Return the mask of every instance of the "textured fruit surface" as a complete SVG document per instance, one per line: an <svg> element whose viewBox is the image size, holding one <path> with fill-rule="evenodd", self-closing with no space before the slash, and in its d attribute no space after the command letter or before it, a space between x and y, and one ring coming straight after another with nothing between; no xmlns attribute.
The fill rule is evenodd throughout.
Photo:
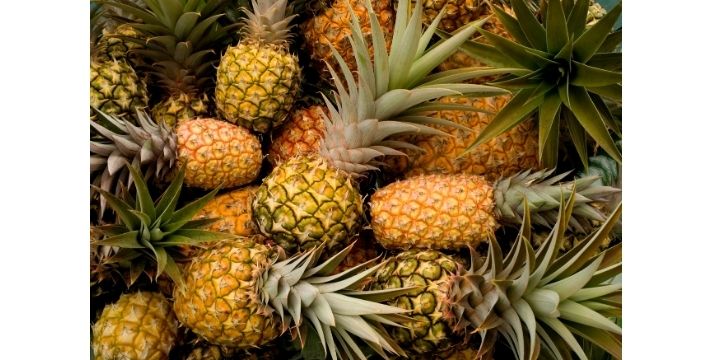
<svg viewBox="0 0 720 360"><path fill-rule="evenodd" d="M270 237L290 253L317 246L326 241L329 251L338 247L344 247L357 232L361 224L362 208L362 198L348 173L330 167L326 161L318 156L294 158L274 168L271 174L265 178L257 193L253 206L253 212L261 232Z"/></svg>
<svg viewBox="0 0 720 360"><path fill-rule="evenodd" d="M121 36L140 39L142 35L130 25L126 24L121 24L111 31L103 29L101 37L97 45L96 59L103 61L109 61L115 59L127 59L134 65L136 65L137 56L129 53L132 50L136 50L142 48L142 46L134 42L121 38Z"/></svg>
<svg viewBox="0 0 720 360"><path fill-rule="evenodd" d="M217 196L207 204L195 215L194 219L216 218L217 220L206 228L212 231L231 233L235 235L246 236L258 234L257 226L252 217L252 202L257 191L258 186L249 186Z"/></svg>
<svg viewBox="0 0 720 360"><path fill-rule="evenodd" d="M271 45L261 45L257 43L249 42L228 48L221 59L217 72L216 101L217 109L222 118L233 123L264 133L283 122L291 109L299 90L300 78L300 69L297 57L289 53L282 47Z"/></svg>
<svg viewBox="0 0 720 360"><path fill-rule="evenodd" d="M294 111L284 125L275 132L269 151L269 159L272 164L276 165L297 156L317 153L325 130L325 124L322 116L322 112L327 110L325 106L314 105L307 108L301 108Z"/></svg>
<svg viewBox="0 0 720 360"><path fill-rule="evenodd" d="M216 119L197 119L184 122L176 128L178 147L178 157L181 162L187 165L185 176L185 185L205 189L214 189L221 185L225 188L229 188L243 185L253 181L258 175L261 167L262 157L261 145L258 139L246 129Z"/></svg>
<svg viewBox="0 0 720 360"><path fill-rule="evenodd" d="M464 25L478 19L483 14L483 10L487 7L483 1L455 0L422 0L424 12L423 13L423 23L429 25L438 15L443 8L447 8L444 16L441 20L438 28L448 32L453 32ZM412 1L414 7L416 1Z"/></svg>
<svg viewBox="0 0 720 360"><path fill-rule="evenodd" d="M436 249L462 249L469 245L475 247L492 236L498 225L494 215L494 189L482 176L460 174L458 175L422 175L393 183L382 188L371 196L371 226L377 240L386 249L408 249L412 247Z"/></svg>
<svg viewBox="0 0 720 360"><path fill-rule="evenodd" d="M203 94L202 97L192 97L184 93L180 93L166 98L165 100L155 105L152 109L152 117L155 122L163 122L172 127L181 122L209 115L207 95Z"/></svg>
<svg viewBox="0 0 720 360"><path fill-rule="evenodd" d="M449 279L457 272L458 264L452 258L437 251L412 249L401 253L391 259L381 268L373 279L370 286L371 290L389 289L407 287L421 287L411 293L398 297L388 304L412 311L404 314L414 319L409 329L399 328L391 328L391 334L405 349L417 354L446 350L459 342L459 336L452 334L452 325L448 319L448 305L446 301L449 283Z"/></svg>
<svg viewBox="0 0 720 360"><path fill-rule="evenodd" d="M448 133L452 136L428 135L416 136L413 143L425 151L409 151L407 176L432 173L453 174L461 173L485 176L490 181L522 171L538 168L538 131L534 121L526 121L522 124L477 147L468 154L460 156L473 141L478 133L482 131L507 102L511 98L508 96L473 98L447 97L440 99L442 103L465 105L484 110L491 113L454 110L448 110L431 113L427 116L442 118L467 127L473 130L472 132L461 129L432 125Z"/></svg>
<svg viewBox="0 0 720 360"><path fill-rule="evenodd" d="M91 61L90 68L90 105L108 114L116 115L134 114L136 107L146 107L148 104L148 93L144 84L138 77L133 68L124 61L115 60L105 62Z"/></svg>
<svg viewBox="0 0 720 360"><path fill-rule="evenodd" d="M339 67L332 54L332 46L336 49L352 71L356 71L356 63L352 48L349 41L352 31L352 13L354 12L358 19L363 34L368 40L371 34L370 19L364 0L350 0L349 4L344 0L334 0L332 4L317 15L301 25L302 34L305 38L305 43L315 66L322 72L326 71L326 62L332 64L337 71ZM384 34L388 51L391 44L394 19L394 13L391 0L371 0L371 4ZM371 57L373 53L372 41L367 41Z"/></svg>
<svg viewBox="0 0 720 360"><path fill-rule="evenodd" d="M274 255L269 247L255 241L255 238L241 238L218 242L206 249L197 252L192 261L185 269L184 274L185 287L176 286L174 294L174 309L179 321L210 343L245 348L263 345L277 337L280 333L279 319L274 316L270 307L262 303L260 291L262 273L271 266Z"/></svg>
<svg viewBox="0 0 720 360"><path fill-rule="evenodd" d="M160 360L169 358L169 353L177 338L178 324L170 304L161 294L152 292L139 292L132 294L122 294L117 302L106 306L98 320L93 327L93 350L96 360L118 359L141 360L153 359Z"/></svg>

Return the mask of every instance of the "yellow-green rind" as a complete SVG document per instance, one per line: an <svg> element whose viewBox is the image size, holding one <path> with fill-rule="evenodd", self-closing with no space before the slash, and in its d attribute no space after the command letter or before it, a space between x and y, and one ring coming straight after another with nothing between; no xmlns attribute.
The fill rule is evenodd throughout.
<svg viewBox="0 0 720 360"><path fill-rule="evenodd" d="M142 108L148 106L148 92L144 84L140 79L132 67L123 60L113 60L111 61L91 61L90 66L90 106L112 115L121 115L134 114L137 107Z"/></svg>
<svg viewBox="0 0 720 360"><path fill-rule="evenodd" d="M265 133L282 123L286 118L291 109L299 90L301 73L297 56L290 54L284 47L270 44L262 44L250 41L241 43L236 46L228 48L222 57L217 70L217 84L215 94L217 110L220 116L226 120L261 133Z"/></svg>
<svg viewBox="0 0 720 360"><path fill-rule="evenodd" d="M352 237L358 232L362 219L362 198L348 173L331 167L327 161L317 156L295 157L274 168L270 175L265 178L256 195L253 205L254 216L262 233L270 237L290 253L311 248L327 241L328 251L347 245Z"/></svg>

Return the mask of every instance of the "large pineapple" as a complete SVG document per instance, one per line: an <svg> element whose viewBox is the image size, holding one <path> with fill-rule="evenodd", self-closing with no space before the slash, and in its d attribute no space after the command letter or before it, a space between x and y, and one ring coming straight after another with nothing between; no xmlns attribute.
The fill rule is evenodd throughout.
<svg viewBox="0 0 720 360"><path fill-rule="evenodd" d="M533 224L550 228L555 221L555 211L560 204L560 198L574 189L579 193L570 220L576 232L586 232L592 229L592 221L602 221L606 216L594 207L592 203L601 203L620 190L595 184L596 177L587 177L564 183L558 183L567 173L551 177L551 171L528 171L500 179L492 183L477 175L421 175L387 185L374 193L371 198L371 226L378 242L385 248L392 249L426 248L433 249L461 249L467 246L475 248L481 243L493 237L500 224L520 224L523 216L523 200L528 197L531 206Z"/></svg>
<svg viewBox="0 0 720 360"><path fill-rule="evenodd" d="M413 311L409 314L418 320L408 329L392 329L391 333L404 348L412 352L426 353L447 348L466 334L477 332L482 338L478 359L493 359L492 351L495 340L502 337L518 359L533 360L540 358L572 359L571 352L580 359L588 359L577 339L585 339L599 346L617 359L621 357L620 328L613 319L621 316L621 283L612 279L621 274L621 243L598 254L597 249L619 217L619 208L612 214L598 231L581 241L573 251L563 256L558 254L570 216L569 209L573 208L573 195L566 204L561 205L554 228L536 252L530 245L530 208L525 204L526 214L520 234L509 253L504 258L497 242L491 239L487 258L482 258L471 248L472 263L467 269L436 250L410 250L393 257L376 275L369 289L382 290L413 286L421 286L414 292L387 303Z"/></svg>
<svg viewBox="0 0 720 360"><path fill-rule="evenodd" d="M182 121L210 115L207 93L213 86L213 68L218 59L216 53L226 42L229 27L220 25L218 20L224 16L222 12L228 0L195 1L189 0L165 1L145 0L141 3L129 0L108 1L107 6L124 11L135 19L117 16L121 21L125 21L142 34L141 38L121 37L127 41L133 41L142 47L130 51L143 57L143 69L152 77L152 83L160 88L162 94L152 109L153 119L173 126Z"/></svg>
<svg viewBox="0 0 720 360"><path fill-rule="evenodd" d="M452 136L433 135L415 136L411 142L421 150L408 150L406 176L437 173L446 174L456 174L460 173L478 175L482 175L490 181L525 170L537 168L538 147L537 138L537 126L532 122L528 121L465 154L466 149L472 142L477 134L484 129L494 116L509 100L509 95L493 97L445 97L438 101L442 103L463 105L484 111L445 110L427 115L442 118L464 126L469 129L453 127L438 127L448 132Z"/></svg>
<svg viewBox="0 0 720 360"><path fill-rule="evenodd" d="M100 20L102 16L102 9L91 16L91 51L90 74L90 106L111 115L133 115L137 108L147 107L149 99L146 87L135 71L121 54L109 47L113 44L109 39L111 35L102 33L103 24Z"/></svg>
<svg viewBox="0 0 720 360"><path fill-rule="evenodd" d="M332 48L336 50L351 70L356 71L353 51L350 40L352 36L352 17L356 16L360 24L360 30L362 35L369 38L372 33L369 14L374 11L386 42L386 50L389 51L392 38L394 18L393 4L392 0L369 0L372 9L368 9L367 0L328 0L329 5L321 8L317 14L302 24L301 29L305 40L305 44L315 67L323 74L327 74L326 62L332 64L338 73L340 68L334 58ZM370 56L374 49L370 46Z"/></svg>
<svg viewBox="0 0 720 360"><path fill-rule="evenodd" d="M137 360L146 360L150 359L163 360L169 359L169 354L177 339L178 327L178 322L172 310L171 304L159 293L145 291L129 294L124 294L114 303L106 306L98 320L93 326L93 337L92 344L94 356L94 360L112 360L116 359Z"/></svg>
<svg viewBox="0 0 720 360"><path fill-rule="evenodd" d="M432 26L423 33L417 6L412 17L399 17L395 27L396 35L414 40L395 44L389 55L385 50L385 42L375 14L371 12L373 34L372 39L376 46L375 62L371 62L369 53L357 19L353 16L353 43L359 71L357 82L342 58L336 52L336 59L343 70L343 79L339 78L333 69L329 68L335 80L337 106L325 98L328 112L324 114L325 132L320 144L318 154L297 157L275 167L270 175L264 179L253 204L254 215L262 233L271 237L291 252L316 246L326 241L330 250L344 246L356 233L361 223L362 199L353 178L367 171L376 170L386 155L402 155L398 148L413 147L406 142L386 140L391 136L403 133L443 133L422 124L453 124L448 121L414 115L415 108L421 105L423 111L442 110L446 105L426 102L447 95L468 92L484 93L491 96L501 94L494 88L478 85L455 83L478 74L472 71L462 74L438 74L428 77L431 71L476 30L471 27L457 34L450 40L440 42L431 50L426 49L434 30ZM407 11L408 1L401 1L403 11Z"/></svg>
<svg viewBox="0 0 720 360"><path fill-rule="evenodd" d="M223 55L217 71L217 84L215 92L217 110L221 117L228 121L262 133L266 133L283 122L291 109L299 90L301 73L298 58L288 51L289 24L294 16L286 17L287 0L252 0L253 11L244 10L248 16L243 25L244 36L238 45L229 47Z"/></svg>
<svg viewBox="0 0 720 360"><path fill-rule="evenodd" d="M355 342L359 337L381 355L386 351L403 356L403 351L385 331L380 324L399 326L396 322L405 318L397 315L403 310L379 304L407 291L403 288L396 292L364 292L356 290L355 285L375 272L380 265L353 268L334 276L329 276L351 249L347 248L325 262L319 263L321 247L285 260L279 259L273 248L263 245L261 236L242 237L216 243L212 246L197 253L184 271L185 287L175 287L174 310L181 322L202 338L213 344L244 348L251 348L266 345L294 325L303 327L294 331L301 337L309 331L318 333L324 351L333 357L366 359Z"/></svg>

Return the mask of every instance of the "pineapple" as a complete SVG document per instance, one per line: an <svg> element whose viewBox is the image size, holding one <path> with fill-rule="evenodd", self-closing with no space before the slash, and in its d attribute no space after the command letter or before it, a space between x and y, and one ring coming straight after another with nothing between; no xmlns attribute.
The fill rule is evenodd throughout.
<svg viewBox="0 0 720 360"><path fill-rule="evenodd" d="M292 113L289 120L275 132L271 144L268 157L272 165L275 166L297 156L312 154L318 152L325 128L323 114L327 111L325 107L321 105L314 105L309 107L297 109Z"/></svg>
<svg viewBox="0 0 720 360"><path fill-rule="evenodd" d="M426 48L434 30L432 26L422 33L418 6L413 17L399 17L395 27L396 35L415 40L394 44L389 55L385 50L385 44L375 13L371 14L376 63L372 62L357 18L353 17L353 38L355 57L359 65L358 83L337 51L335 56L343 71L341 80L332 68L328 68L335 80L337 106L325 98L328 111L323 116L325 131L317 154L295 157L275 167L262 183L253 204L254 216L262 233L272 238L290 252L313 247L327 241L330 253L348 243L356 234L361 224L363 204L359 189L352 179L367 171L377 170L382 163L382 156L403 154L396 148L409 148L414 146L405 142L385 140L391 136L406 133L443 133L424 124L453 124L449 121L412 115L415 107L422 105L422 111L445 109L445 104L426 103L439 97L465 92L484 93L492 97L503 93L494 87L455 83L476 76L478 72L470 71L464 74L438 74L428 77L431 71L475 31L472 27L458 33L452 39L439 42L430 52ZM403 11L407 11L407 1L401 1Z"/></svg>
<svg viewBox="0 0 720 360"><path fill-rule="evenodd" d="M326 63L332 64L336 72L341 71L333 56L333 47L352 71L356 71L353 50L350 43L352 31L352 19L354 15L359 20L361 34L369 38L372 33L369 13L374 12L386 41L386 50L389 51L393 32L394 14L392 0L370 0L371 7L369 10L365 0L333 0L330 4L322 9L313 17L301 24L301 31L305 39L305 43L313 64L321 74L327 74ZM369 50L372 57L374 48L370 47Z"/></svg>
<svg viewBox="0 0 720 360"><path fill-rule="evenodd" d="M104 61L109 61L113 59L125 59L134 67L140 65L139 58L131 51L142 48L142 46L132 41L123 40L121 37L141 39L141 34L129 24L121 24L111 30L104 28L102 31L102 36L99 41L99 48L103 52L97 56Z"/></svg>
<svg viewBox="0 0 720 360"><path fill-rule="evenodd" d="M188 186L201 188L206 190L220 187L229 188L245 185L256 179L260 172L262 161L262 152L259 140L246 129L226 122L214 119L196 119L183 122L176 127L179 161L187 166L185 174L185 182Z"/></svg>
<svg viewBox="0 0 720 360"><path fill-rule="evenodd" d="M207 92L212 88L214 66L217 60L215 53L223 46L228 34L228 27L221 26L217 21L224 16L222 13L226 0L198 1L188 0L166 1L148 0L137 1L117 0L104 3L114 9L123 11L135 18L114 16L141 32L141 38L121 37L127 41L133 41L142 48L130 51L143 57L143 68L151 77L152 83L161 89L161 99L152 108L153 119L173 126L185 120L209 116Z"/></svg>
<svg viewBox="0 0 720 360"><path fill-rule="evenodd" d="M190 203L179 210L175 209L181 192L184 169L181 168L175 178L157 201L153 201L146 183L138 169L128 164L136 192L136 199L131 198L126 201L100 188L95 187L118 215L120 223L98 227L102 237L93 241L91 245L106 249L113 249L108 261L119 265L125 276L127 287L131 285L144 273L151 279L157 280L161 275L165 274L176 283L182 282L178 262L183 260L183 248L230 237L225 234L200 229L213 220L191 220L195 213L215 196L217 189Z"/></svg>
<svg viewBox="0 0 720 360"><path fill-rule="evenodd" d="M92 346L95 360L121 359L134 360L158 359L157 360L169 359L169 354L177 339L178 329L178 322L173 312L170 303L159 293L143 291L130 294L124 294L114 303L106 306L98 320L93 326L93 335Z"/></svg>
<svg viewBox="0 0 720 360"><path fill-rule="evenodd" d="M96 111L98 122L90 122L91 127L95 130L97 137L90 142L90 161L91 183L103 190L119 196L123 190L129 189L131 184L131 173L123 163L127 162L140 169L146 180L151 178L157 182L164 182L176 161L177 137L172 129L163 124L155 124L143 110L136 109L135 121L138 125L124 119L109 115L99 110ZM107 199L100 197L99 219L104 215ZM99 124L107 124L107 128ZM93 191L93 196L98 194Z"/></svg>
<svg viewBox="0 0 720 360"><path fill-rule="evenodd" d="M101 22L102 10L98 10L91 16L91 51L90 74L90 106L112 115L132 115L137 108L144 108L149 104L148 92L144 83L124 57L113 57L117 53L110 47L113 41L109 40L109 35L101 35Z"/></svg>
<svg viewBox="0 0 720 360"><path fill-rule="evenodd" d="M266 133L284 121L292 107L300 87L300 66L297 56L290 53L288 48L289 24L295 16L285 17L287 0L252 0L253 12L244 9L248 17L243 24L244 37L238 45L227 48L217 69L217 84L215 92L217 110L222 118L232 123L237 124L261 133Z"/></svg>
<svg viewBox="0 0 720 360"><path fill-rule="evenodd" d="M621 275L621 244L596 254L600 243L619 216L620 207L609 217L600 229L583 240L574 251L564 256L558 254L573 206L574 194L565 204L564 198L551 234L546 238L538 251L533 251L529 243L530 231L530 209L526 202L522 229L510 252L504 258L497 242L491 238L487 259L483 259L471 248L471 265L466 268L438 251L412 249L398 254L376 273L369 288L376 291L413 286L421 286L416 290L387 303L411 310L410 316L418 320L409 329L393 328L391 333L403 347L411 352L428 353L450 347L467 333L478 333L482 338L478 355L479 359L493 359L492 349L497 338L502 337L512 349L516 359L537 360L542 353L544 358L569 359L573 358L588 359L577 339L586 339L596 344L616 358L621 358L620 327L610 318L621 317L621 283L612 279Z"/></svg>
<svg viewBox="0 0 720 360"><path fill-rule="evenodd" d="M511 35L512 40L481 30L490 45L482 45L469 42L462 49L472 56L492 66L511 68L504 77L489 84L514 90L514 96L474 140L468 150L488 141L516 126L528 117L537 114L539 153L539 160L545 168L551 168L557 166L560 132L568 131L583 166L588 169L588 136L593 140L615 160L621 162L621 154L610 134L610 130L621 137L621 129L612 118L607 102L620 102L622 90L622 53L616 50L623 39L621 30L613 31L614 24L621 14L623 4L619 3L591 26L586 26L590 0L549 0L536 15L524 0L510 0L515 18L499 7L494 8L496 15Z"/></svg>
<svg viewBox="0 0 720 360"><path fill-rule="evenodd" d="M538 168L537 158L538 154L537 131L535 123L528 121L512 130L500 135L469 153L463 153L473 140L475 135L484 129L492 119L494 113L498 112L507 102L510 97L506 95L495 97L445 97L438 101L442 103L462 105L484 110L488 112L455 110L447 110L429 114L428 116L443 118L465 126L473 131L456 128L446 128L451 137L435 135L416 136L411 142L423 151L408 151L408 165L404 175L409 176L438 173L445 174L456 174L460 173L484 176L489 182L528 169Z"/></svg>
<svg viewBox="0 0 720 360"><path fill-rule="evenodd" d="M591 204L604 201L619 190L595 184L596 177L586 177L566 183L558 183L568 172L551 178L551 171L528 171L500 179L492 183L477 175L422 175L395 182L380 189L372 195L370 204L371 226L378 242L387 249L425 248L430 249L461 249L469 246L473 248L493 237L496 229L502 224L520 224L523 213L523 201L527 197L531 203L533 223L549 228L555 219L554 210L558 207L560 198L574 189L578 192L578 200L572 210L572 224L575 232L585 232L593 228L591 221L602 221L606 217Z"/></svg>
<svg viewBox="0 0 720 360"><path fill-rule="evenodd" d="M258 188L257 186L250 186L239 189L217 196L205 205L195 216L192 220L207 219L216 219L216 221L206 227L211 231L228 233L240 236L246 236L258 234L259 232L255 223L252 217L252 201Z"/></svg>
<svg viewBox="0 0 720 360"><path fill-rule="evenodd" d="M403 288L396 292L365 292L355 290L355 285L378 269L380 264L367 268L357 267L331 277L329 276L351 249L347 248L325 262L318 264L322 246L286 260L279 259L273 248L263 245L261 236L236 238L215 243L209 248L199 251L184 271L185 286L176 286L174 296L174 309L180 322L209 343L240 348L253 348L265 345L289 329L290 325L303 326L295 334L302 337L308 331L315 331L321 340L323 349L333 357L366 359L355 343L355 336L361 339L383 356L386 350L394 354L405 355L379 324L399 326L396 322L406 319L398 315L403 310L393 307L379 304L407 291Z"/></svg>

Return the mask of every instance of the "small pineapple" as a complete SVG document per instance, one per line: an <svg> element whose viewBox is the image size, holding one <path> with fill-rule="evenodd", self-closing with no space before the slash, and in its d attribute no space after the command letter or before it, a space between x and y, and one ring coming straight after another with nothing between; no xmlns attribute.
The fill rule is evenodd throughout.
<svg viewBox="0 0 720 360"><path fill-rule="evenodd" d="M564 237L575 196L574 192L566 202L562 200L553 230L536 252L530 247L530 209L526 202L522 228L509 253L504 256L497 242L491 238L487 258L482 258L471 248L471 264L466 268L438 251L413 249L403 252L392 258L375 274L369 290L386 290L414 286L421 288L386 303L411 310L410 315L417 320L409 329L392 329L391 333L406 350L428 354L454 346L465 334L476 333L482 338L477 354L479 359L492 359L495 340L502 337L518 360L536 360L543 353L549 358L566 359L587 357L578 340L585 339L593 342L616 358L621 358L621 330L614 320L621 317L621 301L622 283L612 279L621 275L621 245L597 253L598 247L619 217L620 208L616 209L599 229L581 242L573 256L560 256L558 252ZM548 336L549 333L563 336Z"/></svg>
<svg viewBox="0 0 720 360"><path fill-rule="evenodd" d="M93 326L93 337L92 344L95 360L105 360L116 359L139 360L155 359L160 360L169 359L169 354L176 341L178 332L178 322L169 303L162 294L144 291L130 294L122 294L117 302L106 306L98 320Z"/></svg>
<svg viewBox="0 0 720 360"><path fill-rule="evenodd" d="M550 177L551 171L525 172L489 183L482 176L461 174L453 175L421 175L393 183L378 190L372 195L370 204L371 226L378 242L387 249L427 248L432 249L462 249L468 246L475 248L481 243L493 238L496 230L501 224L520 224L523 216L523 202L526 197L531 203L533 223L548 228L555 222L555 210L560 204L559 200L571 192L574 186L579 195L570 219L575 231L586 232L592 229L592 221L604 221L605 215L592 206L593 203L606 201L608 197L620 190L595 184L596 177L587 177L564 183L559 183L568 173Z"/></svg>
<svg viewBox="0 0 720 360"><path fill-rule="evenodd" d="M180 322L211 344L231 346L243 349L254 348L267 344L289 329L291 324L309 326L305 330L317 332L322 342L322 348L334 358L364 357L350 335L360 338L383 356L385 351L401 355L405 354L379 324L398 325L397 321L405 318L398 315L402 310L394 307L378 304L406 291L402 289L395 293L366 293L355 288L356 284L375 272L380 265L375 265L367 269L354 268L332 277L328 277L352 248L347 248L325 262L318 263L322 249L318 248L285 260L279 259L274 249L262 244L264 240L261 236L241 237L215 243L211 246L198 252L185 270L185 287L176 286L174 309Z"/></svg>
<svg viewBox="0 0 720 360"><path fill-rule="evenodd" d="M434 31L433 26L423 32L419 17L399 17L395 26L396 33L413 40L393 48L388 55L376 14L370 12L372 28L376 62L372 62L357 17L352 17L354 51L358 66L358 83L343 59L336 52L336 60L342 69L342 78L329 66L335 82L335 105L326 98L327 114L322 114L325 128L317 154L295 157L275 167L262 183L253 204L253 213L262 233L272 238L290 253L326 242L330 253L345 246L357 233L361 224L363 203L358 187L352 180L368 171L378 170L384 156L403 154L396 149L413 147L410 143L388 140L389 137L405 133L426 134L443 132L423 124L447 124L451 122L427 117L419 124L413 116L403 117L421 103L425 111L440 109L442 105L427 102L446 95L470 92L493 96L505 93L495 88L478 85L456 83L474 76L474 72L458 75L438 74L428 77L431 71L476 30L472 26L454 35L450 43L442 39L431 51L421 39L428 39ZM402 11L408 11L408 1L402 0ZM422 9L418 6L413 10L417 13Z"/></svg>
<svg viewBox="0 0 720 360"><path fill-rule="evenodd" d="M258 234L259 232L255 223L252 217L252 202L259 186L249 186L223 194L217 196L205 205L195 216L192 220L207 219L216 219L213 223L207 226L207 230L218 232L222 232L240 236L246 236Z"/></svg>
<svg viewBox="0 0 720 360"><path fill-rule="evenodd" d="M202 94L194 97L192 97L183 92L179 92L168 97L163 101L155 105L152 109L152 116L158 123L163 122L169 126L172 127L185 121L202 117L209 114L208 104L209 100L206 94Z"/></svg>
<svg viewBox="0 0 720 360"><path fill-rule="evenodd" d="M309 107L296 109L291 115L289 120L275 132L271 144L268 157L271 163L275 166L297 156L313 154L318 153L320 146L320 142L325 131L325 127L323 115L327 110L324 106L318 105L314 105Z"/></svg>
<svg viewBox="0 0 720 360"><path fill-rule="evenodd" d="M287 0L252 0L253 12L243 9L247 15L243 29L245 35L238 45L227 48L217 69L217 84L215 92L217 111L223 119L261 133L265 133L278 126L285 120L292 107L300 87L300 67L298 58L289 52L288 43L289 33L289 24L295 16L285 17Z"/></svg>
<svg viewBox="0 0 720 360"><path fill-rule="evenodd" d="M262 161L262 154L260 142L255 136L246 129L226 122L214 119L197 119L185 121L178 125L176 129L178 149L177 154L180 163L186 164L185 181L186 185L208 190L220 187L229 188L245 185L256 179L260 172Z"/></svg>

